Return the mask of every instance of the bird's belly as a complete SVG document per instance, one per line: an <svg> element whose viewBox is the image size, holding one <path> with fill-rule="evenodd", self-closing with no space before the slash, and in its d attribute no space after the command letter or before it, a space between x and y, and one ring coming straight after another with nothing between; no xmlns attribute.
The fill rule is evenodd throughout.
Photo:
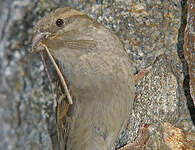
<svg viewBox="0 0 195 150"><path fill-rule="evenodd" d="M114 143L124 122L128 117L129 112L130 100L126 94L119 94L125 91L121 91L116 86L113 90L108 87L104 86L104 88L98 89L96 86L95 90L91 89L87 89L87 93L83 88L83 92L80 92L81 95L79 95L80 99L77 100L75 108L74 116L72 122L72 126L70 134L71 148L76 150L79 147L80 150L112 150L114 147ZM126 97L122 96L126 95Z"/></svg>

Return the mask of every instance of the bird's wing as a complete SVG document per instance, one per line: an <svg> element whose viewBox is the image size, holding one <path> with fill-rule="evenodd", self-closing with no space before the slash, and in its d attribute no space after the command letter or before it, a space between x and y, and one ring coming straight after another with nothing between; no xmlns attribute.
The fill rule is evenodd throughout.
<svg viewBox="0 0 195 150"><path fill-rule="evenodd" d="M56 115L57 127L58 139L60 143L60 146L62 150L66 150L65 149L67 143L70 127L70 116L68 116L68 113L70 105L69 104L67 98L62 91L63 87L62 89L61 85L57 85L57 96L58 102L57 100Z"/></svg>

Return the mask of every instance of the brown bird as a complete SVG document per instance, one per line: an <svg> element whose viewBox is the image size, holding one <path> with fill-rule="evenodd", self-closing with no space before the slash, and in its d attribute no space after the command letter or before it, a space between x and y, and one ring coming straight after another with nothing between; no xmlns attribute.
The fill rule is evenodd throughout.
<svg viewBox="0 0 195 150"><path fill-rule="evenodd" d="M61 71L66 80L73 99L73 105L68 104L68 101L64 97L57 105L57 127L61 149L65 150L114 150L115 146L115 141L124 123L128 118L131 108L132 110L135 89L134 88L134 78L131 70L132 66L127 54L117 36L111 31L99 23L82 12L72 8L67 7L63 8L60 8L50 13L41 19L35 26L35 34L33 40L33 51L40 51L45 48L40 44L45 44L58 64ZM58 91L58 95L62 94Z"/></svg>

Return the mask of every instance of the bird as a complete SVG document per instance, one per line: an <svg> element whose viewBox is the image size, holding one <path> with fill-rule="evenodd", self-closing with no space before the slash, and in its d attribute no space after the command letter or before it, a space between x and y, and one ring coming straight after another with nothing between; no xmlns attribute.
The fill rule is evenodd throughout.
<svg viewBox="0 0 195 150"><path fill-rule="evenodd" d="M58 98L57 109L56 113L57 129L61 150L114 150L116 140L130 113L133 108L133 103L135 92L135 87L132 63L121 42L114 32L104 26L83 12L74 8L68 7L63 7L50 12L38 21L34 27L34 33L32 43L32 49L36 52L44 51L43 44L48 48L55 61L56 61L62 74L67 82L68 87L73 101L73 105L68 103L66 94L63 93L63 87L59 83Z"/></svg>

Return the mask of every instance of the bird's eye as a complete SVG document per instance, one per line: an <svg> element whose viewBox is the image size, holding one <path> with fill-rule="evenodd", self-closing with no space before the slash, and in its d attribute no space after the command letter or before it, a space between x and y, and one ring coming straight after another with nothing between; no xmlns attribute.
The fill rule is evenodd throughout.
<svg viewBox="0 0 195 150"><path fill-rule="evenodd" d="M56 24L59 28L60 27L64 24L64 20L62 19L58 19L56 20Z"/></svg>

